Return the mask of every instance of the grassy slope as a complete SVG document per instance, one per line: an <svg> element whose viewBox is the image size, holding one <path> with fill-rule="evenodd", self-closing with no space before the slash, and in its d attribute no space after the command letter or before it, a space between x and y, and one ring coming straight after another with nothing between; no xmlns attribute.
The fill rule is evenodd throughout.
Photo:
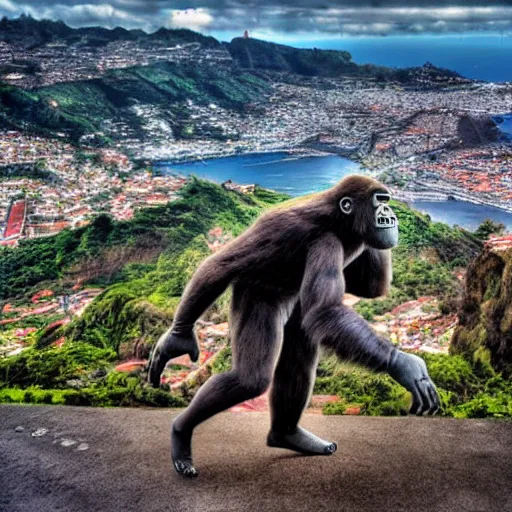
<svg viewBox="0 0 512 512"><path fill-rule="evenodd" d="M66 231L47 239L26 241L17 249L4 249L0 254L0 272L5 298L17 291L29 293L38 281L63 277L70 266L91 257L101 261L105 252L126 245L147 243L149 234L161 253L152 263L130 262L120 268L110 284L103 282L107 289L64 331L69 340L64 349L45 346L49 340L41 340L20 355L0 361L0 400L107 405L148 403L155 405L179 404L179 398L146 390L138 377L107 372L122 350L125 355L136 344L148 353L151 345L171 319L186 282L202 259L209 253L205 235L210 228L218 226L236 235L245 229L263 209L286 198L281 195L259 189L252 195L241 195L204 181L194 180L182 191L182 199L162 207L141 211L131 222L113 222L102 216L89 227L74 231ZM480 246L474 237L465 231L430 222L428 218L396 203L401 229L401 243L395 252L395 293L402 299L428 293L441 294L454 291L455 282L449 270L455 261L464 265ZM449 356L426 356L428 365L442 391L447 413L455 415L511 415L510 394L506 384L487 367L474 368L462 359ZM358 403L366 414L396 414L404 411L406 399L403 389L395 385L388 377L337 364L333 359L325 359L320 366L316 387L317 392L338 393L347 399L341 406L330 406L325 412L338 413L348 403ZM212 308L217 314L225 315L226 299L221 299ZM434 259L421 257L424 250L437 255ZM229 363L229 356L223 364L221 358L216 365L224 369ZM371 309L379 301L365 301ZM70 389L70 382L79 382L76 389Z"/></svg>

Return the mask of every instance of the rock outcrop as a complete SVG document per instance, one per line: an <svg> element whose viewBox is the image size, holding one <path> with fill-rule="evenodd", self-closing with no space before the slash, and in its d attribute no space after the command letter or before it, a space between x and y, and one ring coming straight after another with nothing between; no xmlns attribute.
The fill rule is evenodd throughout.
<svg viewBox="0 0 512 512"><path fill-rule="evenodd" d="M512 244L502 246L490 246L468 267L465 288L459 318L459 324L454 333L450 350L453 354L460 354L473 363L490 363L495 370L503 373L506 378L512 376Z"/></svg>

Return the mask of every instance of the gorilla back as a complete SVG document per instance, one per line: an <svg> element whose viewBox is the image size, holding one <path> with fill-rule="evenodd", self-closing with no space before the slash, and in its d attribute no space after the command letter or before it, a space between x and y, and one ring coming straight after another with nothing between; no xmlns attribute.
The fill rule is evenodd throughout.
<svg viewBox="0 0 512 512"><path fill-rule="evenodd" d="M199 352L193 329L195 321L230 284L233 289L230 322L231 341L233 352L233 370L208 379L185 411L176 418L172 431L172 453L175 470L186 476L196 476L197 472L192 462L191 441L195 426L217 413L264 392L272 384L271 401L271 427L267 442L269 446L292 449L301 453L331 455L337 444L322 440L297 425L311 392L320 344L330 348L340 357L362 364L376 371L387 371L413 394L412 413L435 413L439 405L438 395L421 359L396 350L389 341L379 338L362 318L342 303L346 291L367 298L386 294L392 279L390 248L398 243L398 222L389 205L390 193L382 184L368 177L349 176L331 189L299 200L293 200L265 213L246 232L203 262L186 287L172 326L157 342L150 359L149 380L155 386L159 386L161 374L168 360L186 353L195 361Z"/></svg>

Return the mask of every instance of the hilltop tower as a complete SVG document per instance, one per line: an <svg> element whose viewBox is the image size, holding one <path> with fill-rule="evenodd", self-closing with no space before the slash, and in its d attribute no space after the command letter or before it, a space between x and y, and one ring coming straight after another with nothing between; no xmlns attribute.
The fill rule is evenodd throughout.
<svg viewBox="0 0 512 512"><path fill-rule="evenodd" d="M244 39L248 39L249 37L249 32L250 31L246 30L244 32Z"/></svg>

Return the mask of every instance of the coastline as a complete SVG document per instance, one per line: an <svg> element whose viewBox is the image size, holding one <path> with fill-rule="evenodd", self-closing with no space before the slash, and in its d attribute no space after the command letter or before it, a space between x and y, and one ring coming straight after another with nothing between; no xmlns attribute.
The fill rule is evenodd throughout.
<svg viewBox="0 0 512 512"><path fill-rule="evenodd" d="M158 166L166 164L168 165L193 163L200 161L207 161L216 159L237 157L241 156L260 155L276 153L284 153L296 155L294 159L318 157L324 156L332 153L325 151L316 150L308 148L283 146L284 147L275 147L267 149L258 149L243 151L238 150L228 151L214 152L199 156L189 155L182 157L147 159L135 159L138 160L149 160L152 166L154 165Z"/></svg>
<svg viewBox="0 0 512 512"><path fill-rule="evenodd" d="M509 207L501 204L496 204L491 201L455 193L445 194L434 192L424 192L412 193L400 190L401 189L394 189L394 199L409 204L413 204L417 202L430 202L434 203L457 202L462 202L494 208L504 211L508 213L512 213L512 206Z"/></svg>
<svg viewBox="0 0 512 512"><path fill-rule="evenodd" d="M501 203L496 203L491 200L475 196L466 192L459 192L451 190L436 189L433 185L422 182L417 183L428 190L418 191L410 191L398 188L392 187L395 199L406 203L425 202L441 202L454 201L463 202L495 208L512 214L512 207ZM218 159L242 156L259 155L275 153L282 153L289 154L291 158L287 158L283 160L296 160L306 158L320 157L333 154L332 152L292 147L283 148L277 149L257 150L232 152L214 153L210 154L206 157L188 157L181 159L175 159L171 160L161 159L151 161L151 165L157 168L164 165L171 167L173 163L183 164ZM365 170L361 169L361 174L365 174L374 177L378 176L379 172ZM357 159L351 158L353 162L360 163ZM176 174L182 176L187 176L177 171Z"/></svg>
<svg viewBox="0 0 512 512"><path fill-rule="evenodd" d="M439 202L456 201L496 208L500 210L512 213L512 207L501 203L496 203L491 200L475 196L466 192L447 191L442 189L438 190L431 184L427 184L423 182L416 183L429 190L419 191L408 191L398 188L393 187L394 197L398 200L408 203L421 202ZM245 151L213 153L199 157L188 156L181 159L174 159L170 160L164 159L151 160L151 166L159 167L165 165L172 166L173 163L183 164L218 159L242 156L259 155L275 153L285 153L292 156L289 160L308 158L320 157L328 155L334 155L331 151L300 147L280 147L282 148L261 149ZM376 177L380 172L365 170L361 169L361 173ZM347 158L361 165L360 159L338 155L342 158ZM178 172L177 175L184 175Z"/></svg>

